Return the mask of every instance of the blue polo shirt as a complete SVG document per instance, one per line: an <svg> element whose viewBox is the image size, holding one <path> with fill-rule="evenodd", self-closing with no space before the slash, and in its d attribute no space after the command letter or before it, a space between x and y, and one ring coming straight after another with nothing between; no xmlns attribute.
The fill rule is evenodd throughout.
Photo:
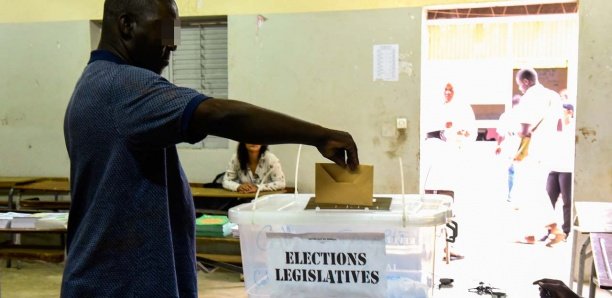
<svg viewBox="0 0 612 298"><path fill-rule="evenodd" d="M197 281L195 251L195 212L188 182L180 164L175 144L182 142L196 142L204 138L205 134L191 135L187 129L191 116L198 105L208 97L194 90L176 86L152 71L126 64L118 57L107 51L93 51L90 60L76 86L67 108L64 121L64 136L70 160L71 208L68 221L67 254L61 293L61 297L197 297Z"/></svg>

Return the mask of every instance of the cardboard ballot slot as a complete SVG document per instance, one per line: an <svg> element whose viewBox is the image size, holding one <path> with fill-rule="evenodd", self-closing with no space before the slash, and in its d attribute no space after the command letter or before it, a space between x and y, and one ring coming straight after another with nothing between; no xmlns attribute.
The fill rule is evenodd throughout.
<svg viewBox="0 0 612 298"><path fill-rule="evenodd" d="M356 171L352 172L337 165L332 163L317 163L315 170L315 203L320 203L344 205L355 205L372 206L373 202L373 166L369 165L360 165Z"/></svg>

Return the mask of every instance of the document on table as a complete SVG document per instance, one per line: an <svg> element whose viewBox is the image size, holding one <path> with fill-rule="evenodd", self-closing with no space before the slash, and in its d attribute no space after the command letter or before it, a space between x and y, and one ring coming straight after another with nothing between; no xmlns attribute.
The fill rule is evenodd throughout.
<svg viewBox="0 0 612 298"><path fill-rule="evenodd" d="M10 227L16 229L35 229L38 218L34 217L15 217L11 220L11 224Z"/></svg>

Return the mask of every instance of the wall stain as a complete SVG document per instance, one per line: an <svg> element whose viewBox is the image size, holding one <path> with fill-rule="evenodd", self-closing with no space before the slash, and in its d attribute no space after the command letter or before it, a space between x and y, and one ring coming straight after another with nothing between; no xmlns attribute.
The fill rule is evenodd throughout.
<svg viewBox="0 0 612 298"><path fill-rule="evenodd" d="M380 145L381 142L379 137L374 137L373 140L373 145L377 146Z"/></svg>
<svg viewBox="0 0 612 298"><path fill-rule="evenodd" d="M26 116L24 113L14 113L12 114L4 115L4 117L0 119L0 126L6 126L15 125L15 123L25 120Z"/></svg>
<svg viewBox="0 0 612 298"><path fill-rule="evenodd" d="M593 143L597 141L596 135L597 137L597 132L595 129L587 127L582 127L578 129L580 132L582 136L586 141L590 141L590 143Z"/></svg>
<svg viewBox="0 0 612 298"><path fill-rule="evenodd" d="M385 152L387 156L391 159L394 159L401 155L401 152L407 140L407 134L405 131L397 134L395 139L390 143L390 148L386 151Z"/></svg>

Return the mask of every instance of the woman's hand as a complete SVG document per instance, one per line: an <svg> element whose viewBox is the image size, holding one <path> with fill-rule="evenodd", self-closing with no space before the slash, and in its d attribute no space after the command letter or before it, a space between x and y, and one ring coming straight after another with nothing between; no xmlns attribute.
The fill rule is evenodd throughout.
<svg viewBox="0 0 612 298"><path fill-rule="evenodd" d="M237 188L237 192L242 193L254 193L257 191L257 187L255 184L249 183L244 183L238 186L240 187Z"/></svg>

